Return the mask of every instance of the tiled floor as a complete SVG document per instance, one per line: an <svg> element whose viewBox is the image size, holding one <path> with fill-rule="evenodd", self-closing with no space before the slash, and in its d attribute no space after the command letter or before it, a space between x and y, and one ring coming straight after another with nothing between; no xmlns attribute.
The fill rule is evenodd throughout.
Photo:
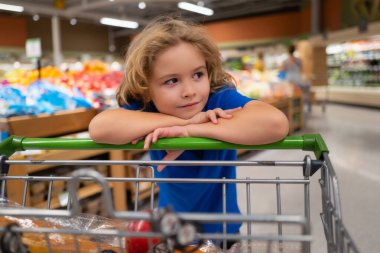
<svg viewBox="0 0 380 253"><path fill-rule="evenodd" d="M379 252L380 246L380 153L380 109L371 109L344 105L328 104L324 114L320 106L315 106L309 116L302 132L294 133L298 135L305 133L320 133L324 139L330 151L330 157L337 174L340 188L343 219L345 225L361 252ZM317 182L319 176L317 172L312 179L311 194L311 216L314 239L312 243L312 252L322 253L326 252L325 239L319 215L321 204L321 195L319 186ZM271 169L249 168L238 168L238 177L242 178L249 177L275 178L276 176L287 177L299 176L301 172L288 168ZM302 159L303 153L299 151L274 151L255 152L244 159L257 160L297 160ZM284 212L292 213L294 209L304 207L301 193L302 189L292 189L285 189L282 199ZM269 210L275 211L272 204L273 192L264 188L256 191L254 208L256 212L265 212ZM239 198L239 205L244 211L246 201ZM239 190L244 191L243 187Z"/></svg>

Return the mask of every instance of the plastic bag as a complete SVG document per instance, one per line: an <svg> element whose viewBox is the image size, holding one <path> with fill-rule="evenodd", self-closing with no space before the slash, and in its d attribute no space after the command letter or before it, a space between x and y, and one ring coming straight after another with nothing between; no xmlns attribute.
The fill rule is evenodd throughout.
<svg viewBox="0 0 380 253"><path fill-rule="evenodd" d="M40 113L52 113L58 110L68 110L78 108L90 108L91 104L84 99L83 95L78 95L78 90L73 91L63 87L59 87L50 83L46 81L37 81L28 87L27 96L27 101L29 105L37 105Z"/></svg>
<svg viewBox="0 0 380 253"><path fill-rule="evenodd" d="M20 115L33 114L33 110L29 107L26 104L26 98L23 94L21 90L7 85L0 85L0 116L3 117L8 117Z"/></svg>
<svg viewBox="0 0 380 253"><path fill-rule="evenodd" d="M227 250L227 253L265 253L269 252L276 253L286 253L303 252L303 247L301 242L293 242L287 241L289 242L283 241L285 242L271 241L254 241L252 242L243 241L233 244L231 248Z"/></svg>
<svg viewBox="0 0 380 253"><path fill-rule="evenodd" d="M210 240L207 240L200 246L199 251L203 253L220 253L223 251L218 247Z"/></svg>
<svg viewBox="0 0 380 253"><path fill-rule="evenodd" d="M6 208L21 207L18 203L15 202L5 198L0 198L0 208Z"/></svg>
<svg viewBox="0 0 380 253"><path fill-rule="evenodd" d="M6 85L0 85L0 116L5 117L24 115L36 115L44 113L48 114L52 114L60 110L69 110L77 108L91 108L91 104L87 101L81 93L78 88L73 88L72 90L54 85L46 81L39 80L33 83L28 88L15 86L13 87Z"/></svg>
<svg viewBox="0 0 380 253"><path fill-rule="evenodd" d="M7 234L16 234L11 228L16 226L27 230L21 232L21 241L17 244L21 245L14 251L8 251L6 252L20 253L20 247L25 247L29 253L45 253L49 252L49 246L54 253L72 252L89 253L108 252L125 253L123 239L115 236L97 235L86 235L86 231L90 230L94 232L105 229L115 230L121 230L125 227L125 223L98 216L86 214L82 214L75 217L69 218L49 218L41 219L30 217L0 216L0 228L5 228L5 232L1 236L1 241L10 242L14 240L4 239ZM16 203L5 199L0 199L0 208L20 209L22 207ZM44 229L48 229L50 233L40 233ZM68 233L58 233L58 230L64 231ZM1 244L1 247L8 247L5 245ZM13 247L8 245L10 249ZM19 244L21 243L25 246Z"/></svg>
<svg viewBox="0 0 380 253"><path fill-rule="evenodd" d="M46 218L45 220L57 226L63 227L79 231L88 231L99 232L102 230L112 230L116 229L123 232L126 226L127 222L113 220L105 217L89 214L81 214L71 218ZM99 235L91 236L91 240L103 244L110 245L114 247L121 247L125 248L125 242L124 238Z"/></svg>

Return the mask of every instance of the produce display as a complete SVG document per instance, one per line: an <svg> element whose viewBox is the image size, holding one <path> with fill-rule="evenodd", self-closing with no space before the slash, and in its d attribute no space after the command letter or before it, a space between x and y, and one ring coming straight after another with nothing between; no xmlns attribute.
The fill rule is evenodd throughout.
<svg viewBox="0 0 380 253"><path fill-rule="evenodd" d="M294 93L294 85L287 82L281 79L278 74L278 71L265 71L265 73L259 73L256 71L243 71L232 71L229 73L233 76L237 83L237 89L243 94L249 97L257 99L279 98L288 97L292 97Z"/></svg>
<svg viewBox="0 0 380 253"><path fill-rule="evenodd" d="M56 86L47 81L39 80L26 87L18 86L0 86L0 115L6 117L22 115L36 115L42 113L51 114L59 110L68 110L78 108L89 108L92 106L81 93L78 89L68 89L65 87Z"/></svg>
<svg viewBox="0 0 380 253"><path fill-rule="evenodd" d="M329 85L349 87L380 87L380 40L368 40L366 41L354 41L341 44L332 44L327 47L327 58L329 82Z"/></svg>
<svg viewBox="0 0 380 253"><path fill-rule="evenodd" d="M39 74L37 69L31 70L27 70L18 68L13 70L12 70L5 74L5 80L3 80L3 83L17 84L26 85L30 85L30 84L35 82L38 80ZM63 74L62 72L56 68L51 66L47 66L47 67L42 68L40 73L41 77L41 79L52 78L58 78L64 75Z"/></svg>
<svg viewBox="0 0 380 253"><path fill-rule="evenodd" d="M122 79L122 71L111 71L106 64L100 61L84 62L82 70L72 70L62 71L52 66L48 66L41 69L39 74L38 70L31 70L15 69L5 73L0 81L0 117L7 117L19 115L34 115L42 113L53 113L59 110L68 110L76 108L95 108L115 106L114 94Z"/></svg>

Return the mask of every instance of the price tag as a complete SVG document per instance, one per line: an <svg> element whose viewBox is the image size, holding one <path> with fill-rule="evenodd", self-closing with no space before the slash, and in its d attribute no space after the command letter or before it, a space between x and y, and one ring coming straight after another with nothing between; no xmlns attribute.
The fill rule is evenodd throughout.
<svg viewBox="0 0 380 253"><path fill-rule="evenodd" d="M59 201L61 207L67 206L68 202L68 192L64 192L60 194L59 195L58 197Z"/></svg>
<svg viewBox="0 0 380 253"><path fill-rule="evenodd" d="M26 40L26 56L29 58L37 58L41 57L42 53L41 46L41 39L39 38L32 38Z"/></svg>
<svg viewBox="0 0 380 253"><path fill-rule="evenodd" d="M9 137L9 133L6 131L4 131L0 130L0 142L4 141L5 139Z"/></svg>
<svg viewBox="0 0 380 253"><path fill-rule="evenodd" d="M4 141L5 139L9 137L8 127L8 123L6 122L4 122L0 121L0 142Z"/></svg>

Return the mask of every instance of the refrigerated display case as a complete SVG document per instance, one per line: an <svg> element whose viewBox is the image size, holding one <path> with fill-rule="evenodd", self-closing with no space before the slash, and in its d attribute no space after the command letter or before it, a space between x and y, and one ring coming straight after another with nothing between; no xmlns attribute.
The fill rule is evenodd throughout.
<svg viewBox="0 0 380 253"><path fill-rule="evenodd" d="M357 41L353 41L337 44L331 44L326 48L328 69L329 93L329 99L330 101L377 107L380 107L380 40L361 40Z"/></svg>

